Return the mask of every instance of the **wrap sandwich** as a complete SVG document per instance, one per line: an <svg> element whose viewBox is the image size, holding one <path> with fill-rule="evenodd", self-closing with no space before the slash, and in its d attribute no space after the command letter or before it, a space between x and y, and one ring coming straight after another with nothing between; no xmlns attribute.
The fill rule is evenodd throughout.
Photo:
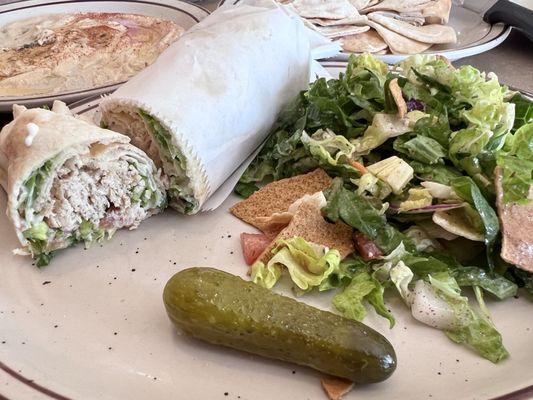
<svg viewBox="0 0 533 400"><path fill-rule="evenodd" d="M0 177L8 198L7 215L13 224L22 248L14 251L19 254L32 255L40 266L48 264L53 252L80 242L88 243L109 237L119 228L136 228L141 221L164 208L166 200L165 192L154 163L144 152L131 145L127 136L90 124L74 117L64 103L56 101L51 110L27 108L14 105L14 120L0 131Z"/></svg>
<svg viewBox="0 0 533 400"><path fill-rule="evenodd" d="M158 60L101 102L102 125L130 136L134 145L142 149L161 167L168 182L167 191L170 206L183 213L193 214L199 211L207 200L221 185L265 139L280 110L309 84L312 40L327 41L305 27L298 17L270 1L245 1L234 5L223 6L190 30L160 56Z"/></svg>

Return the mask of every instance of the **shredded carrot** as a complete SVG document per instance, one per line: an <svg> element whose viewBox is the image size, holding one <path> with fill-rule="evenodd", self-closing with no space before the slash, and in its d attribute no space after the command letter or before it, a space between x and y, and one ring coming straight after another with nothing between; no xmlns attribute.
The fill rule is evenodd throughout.
<svg viewBox="0 0 533 400"><path fill-rule="evenodd" d="M367 173L368 171L363 164L353 160L349 160L349 164L360 172L362 175Z"/></svg>

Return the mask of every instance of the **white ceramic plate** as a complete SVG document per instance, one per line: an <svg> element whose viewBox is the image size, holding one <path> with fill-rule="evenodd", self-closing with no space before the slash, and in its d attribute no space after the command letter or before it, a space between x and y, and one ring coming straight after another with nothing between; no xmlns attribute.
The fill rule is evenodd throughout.
<svg viewBox="0 0 533 400"><path fill-rule="evenodd" d="M238 198L231 196L217 211L186 217L169 210L144 222L137 231L119 231L111 242L85 250L79 246L59 252L50 266L40 269L32 266L29 258L12 255L11 250L19 245L5 214L0 217L0 400L68 399L189 400L203 399L210 400L325 400L319 381L320 374L308 369L206 344L178 334L167 318L161 296L165 282L176 272L188 266L213 266L244 277L247 269L241 254L238 234L254 230L231 215L227 210ZM531 302L523 297L502 302L488 302L494 318L512 358L496 365L451 342L441 332L415 322L398 298L389 299L388 304L396 316L397 326L390 331L386 321L371 311L365 322L386 336L394 346L398 357L398 368L390 379L380 384L359 386L345 400L514 400L531 398L533 394L533 376L530 369L533 358ZM324 309L330 309L331 293L304 296L304 301ZM73 109L79 113L92 112L98 101L92 100ZM3 191L0 195L0 208L5 209L6 197ZM340 64L329 69L333 75L343 68Z"/></svg>
<svg viewBox="0 0 533 400"><path fill-rule="evenodd" d="M511 27L500 24L495 24L491 25L483 21L481 16L465 8L453 4L448 25L452 26L457 31L457 43L448 45L434 45L423 54L439 54L444 56L453 61L485 52L492 49L500 44L507 38L511 31ZM406 58L409 55L395 54L375 55L388 64L393 64ZM339 56L332 58L336 60L347 61L351 53L342 52ZM218 6L230 1L234 4L240 0L221 0Z"/></svg>
<svg viewBox="0 0 533 400"><path fill-rule="evenodd" d="M209 15L209 11L203 7L178 0L116 0L112 1L98 0L25 0L0 6L0 26L19 20L41 15L57 13L90 12L114 12L140 14L168 19L187 29ZM29 106L39 106L52 103L56 99L69 103L92 95L110 92L119 87L121 83L103 86L90 89L59 93L51 95L0 97L0 111L10 111L13 104L23 104Z"/></svg>

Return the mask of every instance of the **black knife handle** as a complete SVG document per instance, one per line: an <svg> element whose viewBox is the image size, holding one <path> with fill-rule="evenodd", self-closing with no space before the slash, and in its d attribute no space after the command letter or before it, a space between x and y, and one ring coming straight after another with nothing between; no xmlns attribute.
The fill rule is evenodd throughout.
<svg viewBox="0 0 533 400"><path fill-rule="evenodd" d="M508 0L499 0L485 13L484 20L489 23L493 23L502 22L508 25L510 25L520 30L533 42L533 10L526 8Z"/></svg>

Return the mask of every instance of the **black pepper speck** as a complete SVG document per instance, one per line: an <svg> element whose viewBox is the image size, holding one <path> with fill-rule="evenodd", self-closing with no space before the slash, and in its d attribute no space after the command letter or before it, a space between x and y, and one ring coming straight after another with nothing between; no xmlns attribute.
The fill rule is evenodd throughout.
<svg viewBox="0 0 533 400"><path fill-rule="evenodd" d="M51 281L45 281L41 284L44 285L46 285L51 283Z"/></svg>

